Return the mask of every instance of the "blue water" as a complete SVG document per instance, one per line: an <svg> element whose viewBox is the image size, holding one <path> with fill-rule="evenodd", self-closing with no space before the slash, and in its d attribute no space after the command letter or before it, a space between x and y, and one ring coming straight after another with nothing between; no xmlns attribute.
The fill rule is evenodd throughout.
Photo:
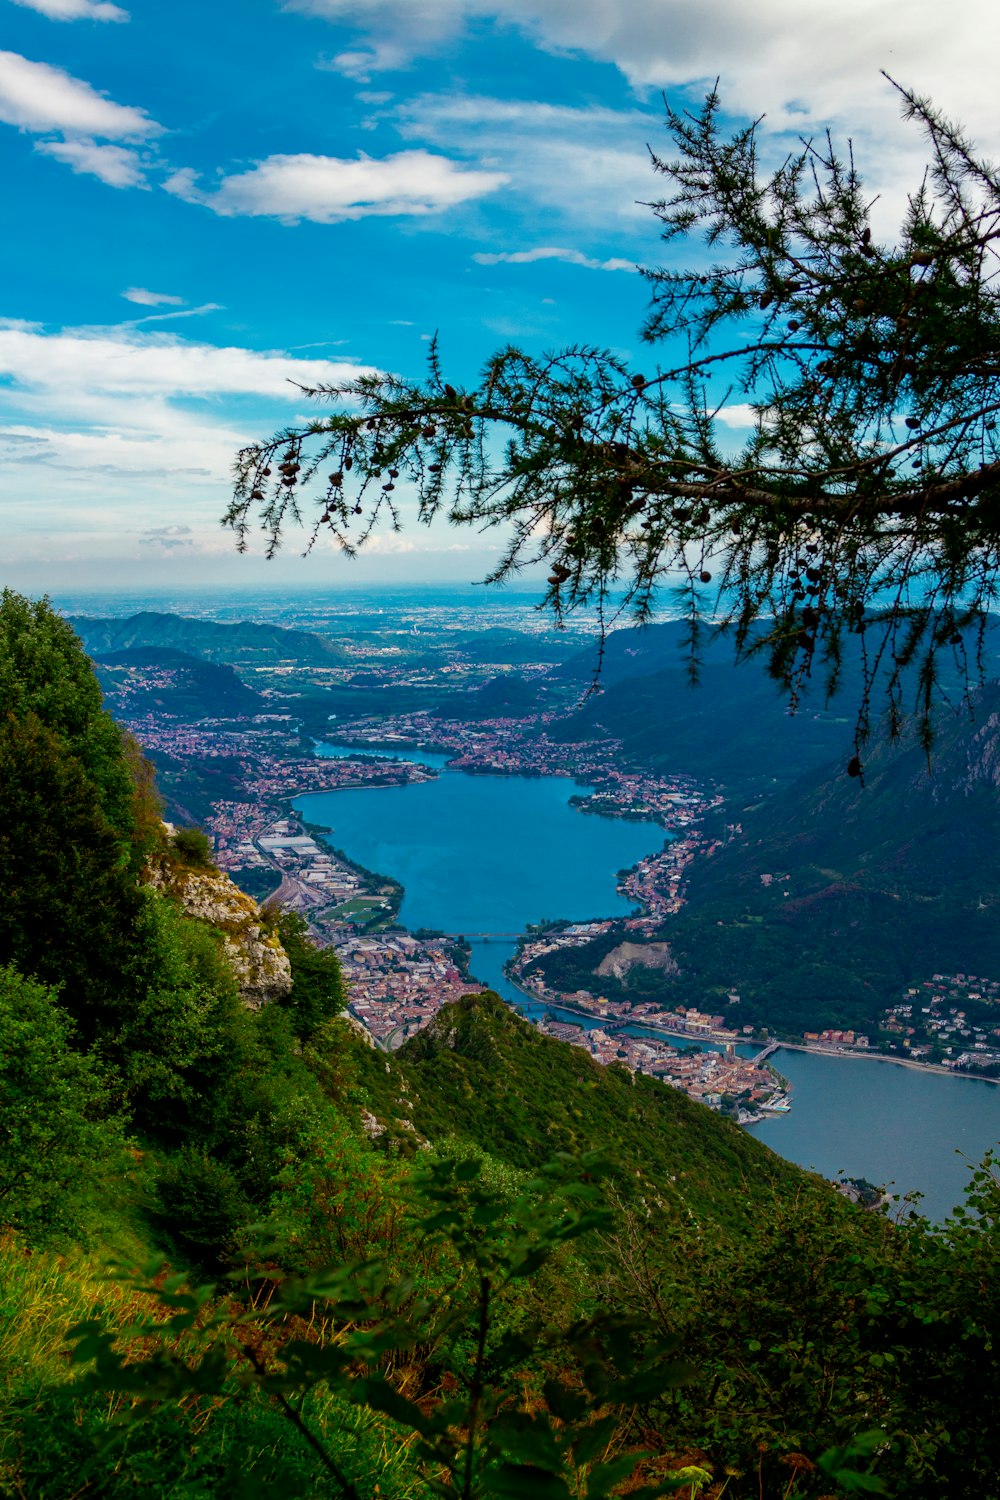
<svg viewBox="0 0 1000 1500"><path fill-rule="evenodd" d="M449 753L387 747L354 746L321 742L315 742L314 749L316 755L325 758L350 759L360 757L412 762L436 768L444 768L453 756Z"/></svg>
<svg viewBox="0 0 1000 1500"><path fill-rule="evenodd" d="M406 890L400 918L409 928L432 927L472 938L471 974L526 1012L540 1009L507 980L502 967L515 948L513 935L542 918L582 919L626 915L630 905L616 892L616 872L661 846L664 832L656 826L585 815L567 804L577 785L568 779L481 776L443 769L434 781L409 786L303 795L294 803L310 821L333 826L330 841L369 868L401 880ZM976 1162L1000 1137L1000 1086L905 1068L887 1062L784 1051L774 1061L793 1086L793 1111L753 1126L756 1136L785 1158L830 1177L842 1172L924 1195L923 1211L940 1220L959 1202L969 1174L965 1158ZM480 934L504 934L499 940L485 939Z"/></svg>
<svg viewBox="0 0 1000 1500"><path fill-rule="evenodd" d="M569 797L582 789L568 778L477 775L443 769L435 780L406 786L305 794L293 803L312 823L331 826L330 841L369 869L395 877L406 888L399 919L409 928L438 928L454 934L503 934L512 939L528 925L545 918L580 919L629 915L634 906L616 891L616 872L663 846L665 835L657 825L583 814L569 805Z"/></svg>
<svg viewBox="0 0 1000 1500"><path fill-rule="evenodd" d="M786 1158L828 1176L864 1176L900 1195L914 1189L925 1195L919 1209L933 1219L943 1219L960 1200L969 1175L968 1163L978 1163L987 1150L1000 1140L1000 1086L981 1081L931 1073L875 1059L781 1050L772 1058L775 1065L793 1086L793 1111L787 1116L769 1118L751 1128L757 1137Z"/></svg>

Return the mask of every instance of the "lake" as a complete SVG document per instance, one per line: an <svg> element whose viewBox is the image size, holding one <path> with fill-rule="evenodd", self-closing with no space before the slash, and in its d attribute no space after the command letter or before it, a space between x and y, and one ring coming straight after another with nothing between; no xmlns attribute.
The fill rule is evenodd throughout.
<svg viewBox="0 0 1000 1500"><path fill-rule="evenodd" d="M627 915L632 907L616 891L616 873L662 846L665 833L656 825L581 814L567 799L582 787L567 778L476 775L442 769L435 780L407 786L306 794L295 799L295 807L311 822L331 826L330 842L371 870L394 877L406 888L400 918L410 928L428 927L471 937L471 973L528 1013L539 1010L501 972L524 926L545 918L581 919ZM839 1171L924 1194L923 1210L940 1219L959 1201L968 1172L959 1151L975 1162L1000 1138L1000 1086L900 1067L887 1061L781 1051L773 1061L793 1086L793 1111L751 1127L760 1140L788 1159L832 1177ZM443 767L448 756L392 748L371 753ZM350 747L319 745L317 753L349 756Z"/></svg>
<svg viewBox="0 0 1000 1500"><path fill-rule="evenodd" d="M469 774L445 769L433 780L404 786L308 794L295 799L295 807L312 822L331 826L330 841L370 870L395 877L406 888L399 919L409 928L438 928L453 934L506 934L510 939L543 918L580 919L603 916L628 916L634 907L616 891L616 872L664 845L665 832L656 825L579 813L567 800L582 788L569 778ZM444 757L391 750L386 755L439 766Z"/></svg>

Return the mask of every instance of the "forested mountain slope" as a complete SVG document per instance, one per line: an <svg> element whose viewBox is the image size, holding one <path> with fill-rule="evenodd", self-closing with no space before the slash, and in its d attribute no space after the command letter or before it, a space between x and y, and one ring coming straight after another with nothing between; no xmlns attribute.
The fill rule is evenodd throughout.
<svg viewBox="0 0 1000 1500"><path fill-rule="evenodd" d="M70 617L68 622L78 635L90 655L97 656L137 648L172 648L206 660L237 665L245 663L255 665L293 661L303 664L330 665L343 659L343 653L335 643L311 632L252 622L227 624L165 612L143 611L127 618Z"/></svg>
<svg viewBox="0 0 1000 1500"><path fill-rule="evenodd" d="M670 1492L677 1481L734 1500L850 1495L860 1466L882 1494L981 1500L995 1491L996 1183L983 1177L973 1218L942 1230L867 1214L689 1100L541 1037L489 996L448 1008L395 1059L378 1052L339 1016L345 1000L335 957L310 945L302 920L286 915L268 939L288 953L293 987L257 1012L242 1005L221 929L193 916L199 842L166 839L147 763L110 720L78 639L49 608L6 593L0 602L0 883L0 1311L0 1491L32 1500L281 1496L421 1500L447 1492L471 1500ZM107 1256L143 1271L111 1281ZM879 1434L854 1452L848 1445L876 1424Z"/></svg>
<svg viewBox="0 0 1000 1500"><path fill-rule="evenodd" d="M667 1221L690 1215L745 1230L773 1205L773 1197L826 1189L763 1147L745 1131L659 1081L616 1067L604 1068L584 1052L543 1035L495 996L484 992L447 1007L386 1063L378 1054L362 1055L363 1078L375 1111L396 1144L405 1148L418 1138L435 1141L455 1137L476 1143L516 1168L536 1169L557 1152L606 1151L616 1166L615 1176L623 1193L649 1195Z"/></svg>
<svg viewBox="0 0 1000 1500"><path fill-rule="evenodd" d="M991 682L974 699L974 718L963 712L942 720L930 760L921 746L878 740L867 755L864 786L835 762L779 794L730 813L742 823L742 835L712 858L692 866L688 906L671 926L671 940L687 986L694 986L706 1000L734 987L743 997L739 1012L743 1018L795 1031L832 1024L868 1029L880 1009L896 1000L903 986L940 973L1000 974L1000 685Z"/></svg>
<svg viewBox="0 0 1000 1500"><path fill-rule="evenodd" d="M826 677L819 665L794 714L761 659L734 662L732 639L707 635L697 652L697 681L692 686L686 623L678 621L613 632L608 638L596 681L598 690L584 700L578 710L549 731L554 738L570 741L613 736L621 741L626 757L668 771L680 771L712 779L735 790L754 788L763 793L770 782L785 786L838 756L843 767L852 754L857 705L847 687L826 701ZM599 660L591 647L548 674L547 680L586 689L594 682ZM846 684L858 681L858 638L850 635L845 643L843 677ZM960 696L962 663L942 661L942 686ZM987 633L984 666L988 673L1000 664L995 628ZM943 703L939 721L946 726L950 711Z"/></svg>
<svg viewBox="0 0 1000 1500"><path fill-rule="evenodd" d="M154 715L162 719L176 718L188 722L209 718L245 716L268 711L268 700L243 683L232 666L210 662L171 647L139 646L94 656L94 668L110 713L133 720L142 715Z"/></svg>

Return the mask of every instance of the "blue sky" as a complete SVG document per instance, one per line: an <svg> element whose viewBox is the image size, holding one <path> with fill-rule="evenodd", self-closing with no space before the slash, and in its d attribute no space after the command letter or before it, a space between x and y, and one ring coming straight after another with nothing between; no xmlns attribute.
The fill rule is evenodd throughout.
<svg viewBox="0 0 1000 1500"><path fill-rule="evenodd" d="M0 200L0 462L5 542L0 581L27 589L358 584L440 579L470 582L488 570L494 539L442 529L382 537L354 564L325 549L303 562L293 541L277 563L237 556L216 523L228 499L228 466L235 448L305 411L290 381L339 377L364 364L416 375L437 329L449 369L470 376L496 344L512 340L536 351L582 338L634 354L646 296L634 265L660 263L655 221L641 202L659 194L646 146L663 149L661 91L695 102L717 74L734 118L766 113L771 150L827 124L854 135L866 177L882 194L887 228L923 157L878 69L932 96L994 151L1000 146L994 73L1000 23L987 0L843 0L835 6L802 0L706 0L697 7L674 0L178 0L0 0L0 144L5 192Z"/></svg>

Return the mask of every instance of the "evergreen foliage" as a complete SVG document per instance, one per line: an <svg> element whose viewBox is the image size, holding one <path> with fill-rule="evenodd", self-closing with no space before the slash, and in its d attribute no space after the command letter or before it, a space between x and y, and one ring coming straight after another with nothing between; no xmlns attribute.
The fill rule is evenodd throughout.
<svg viewBox="0 0 1000 1500"><path fill-rule="evenodd" d="M209 868L213 866L211 841L203 829L196 827L185 827L176 830L171 841L172 850L182 862L199 868Z"/></svg>
<svg viewBox="0 0 1000 1500"><path fill-rule="evenodd" d="M0 969L0 1223L26 1232L35 1243L44 1243L79 1228L88 1195L103 1172L124 1170L125 1141L116 1082L93 1054L74 1049L73 1024L54 992L6 967Z"/></svg>
<svg viewBox="0 0 1000 1500"><path fill-rule="evenodd" d="M663 578L679 580L695 671L705 618L716 612L741 653L761 652L794 702L812 677L830 691L840 681L845 638L863 636L856 741L867 739L876 681L894 730L914 711L927 741L940 656L975 674L964 631L981 629L997 588L1000 482L997 414L1000 409L1000 292L995 278L1000 179L957 129L918 96L900 89L902 108L926 133L932 162L892 243L876 238L860 173L829 141L808 141L770 174L763 169L756 122L727 137L714 90L698 113L665 112L674 159L653 158L668 195L653 207L667 241L703 239L687 268L646 271L653 297L643 336L666 347L664 364L645 374L586 342L540 357L510 346L495 354L472 384L450 383L435 346L425 382L378 374L310 392L335 410L240 452L228 521L245 549L252 518L262 520L274 552L287 522L304 522L313 542L326 531L350 554L385 520L398 527L397 481L417 487L420 519L504 527L509 542L494 579L537 559L550 565L546 601L558 615L586 601L610 610L615 585L644 620ZM749 407L754 431L736 453L718 413L731 402Z"/></svg>
<svg viewBox="0 0 1000 1500"><path fill-rule="evenodd" d="M9 712L0 723L0 801L5 813L0 825L0 881L5 895L0 907L0 962L13 963L46 984L59 986L62 999L88 1041L94 1041L120 996L122 956L135 947L142 900L130 867L131 849L105 812L101 788L64 738L29 709L22 719ZM101 772L114 784L125 767L119 738L119 766L104 765Z"/></svg>
<svg viewBox="0 0 1000 1500"><path fill-rule="evenodd" d="M342 1011L345 1000L338 961L332 950L319 948L308 939L308 923L297 913L285 909L278 918L277 931L291 964L293 984L287 1003L291 1011L296 1034L307 1040L326 1023Z"/></svg>
<svg viewBox="0 0 1000 1500"><path fill-rule="evenodd" d="M60 740L64 756L76 758L94 787L101 812L123 840L130 841L135 830L133 781L122 753L122 733L102 707L101 692L90 663L71 627L44 601L30 601L6 588L0 595L0 699L4 712L22 723L32 717Z"/></svg>

